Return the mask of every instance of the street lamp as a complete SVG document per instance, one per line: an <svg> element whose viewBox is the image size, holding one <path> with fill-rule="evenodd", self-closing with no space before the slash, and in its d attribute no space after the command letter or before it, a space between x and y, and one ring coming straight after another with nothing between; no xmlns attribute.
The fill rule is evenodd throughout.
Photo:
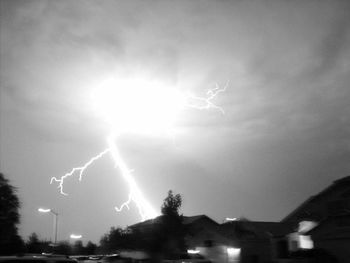
<svg viewBox="0 0 350 263"><path fill-rule="evenodd" d="M71 234L70 237L72 239L81 239L82 237L82 235Z"/></svg>
<svg viewBox="0 0 350 263"><path fill-rule="evenodd" d="M53 226L54 232L54 245L58 244L57 243L57 232L58 228L57 230L58 222L58 213L51 209L39 208L38 211L42 213L52 213L54 216L54 222Z"/></svg>

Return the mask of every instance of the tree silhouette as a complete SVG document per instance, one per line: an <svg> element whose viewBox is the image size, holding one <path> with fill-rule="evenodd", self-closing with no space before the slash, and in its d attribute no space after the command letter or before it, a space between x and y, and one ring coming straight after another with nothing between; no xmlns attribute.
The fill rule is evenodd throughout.
<svg viewBox="0 0 350 263"><path fill-rule="evenodd" d="M170 189L168 192L168 196L165 198L161 207L162 216L160 218L160 224L155 225L153 233L154 238L152 242L152 246L150 250L154 262L160 262L161 258L168 258L166 259L174 258L185 250L185 243L184 239L185 235L185 230L183 224L183 216L178 213L180 209L182 204L182 198L180 194L174 195Z"/></svg>
<svg viewBox="0 0 350 263"><path fill-rule="evenodd" d="M97 249L97 245L93 243L90 241L89 241L86 246L86 253L87 255L91 255L95 254Z"/></svg>
<svg viewBox="0 0 350 263"><path fill-rule="evenodd" d="M168 191L168 195L164 200L161 209L162 214L166 216L170 216L177 217L179 216L179 209L181 208L182 202L182 198L180 194L178 194L174 195L171 189Z"/></svg>
<svg viewBox="0 0 350 263"><path fill-rule="evenodd" d="M55 253L59 254L68 255L72 254L72 247L69 243L68 241L62 241L58 243L57 247L55 247Z"/></svg>
<svg viewBox="0 0 350 263"><path fill-rule="evenodd" d="M161 207L161 211L162 215L154 219L149 220L148 227L141 231L136 228L132 230L128 228L123 229L119 227L117 228L111 227L110 231L101 238L100 243L99 251L103 253L114 253L120 249L136 248L149 252L152 263L160 262L164 258L176 258L176 256L185 251L185 229L183 223L183 217L180 213L180 209L182 204L182 198L180 194L175 194L170 190Z"/></svg>
<svg viewBox="0 0 350 263"><path fill-rule="evenodd" d="M49 252L53 249L49 247L50 242L48 241L46 241L40 240L37 234L33 232L34 233L31 233L25 245L26 245L26 252L29 253L38 253Z"/></svg>
<svg viewBox="0 0 350 263"><path fill-rule="evenodd" d="M77 240L74 244L72 250L73 254L80 255L86 254L85 253L85 249L81 240Z"/></svg>
<svg viewBox="0 0 350 263"><path fill-rule="evenodd" d="M20 203L18 198L16 194L16 190L9 182L1 172L0 174L0 238L0 255L7 255L22 252L24 249L24 243L18 234L17 223L18 225L20 221L20 217L19 213Z"/></svg>
<svg viewBox="0 0 350 263"><path fill-rule="evenodd" d="M27 243L26 241L27 252L32 253L40 253L44 251L41 251L40 241L37 234L36 233L32 233L29 237Z"/></svg>
<svg viewBox="0 0 350 263"><path fill-rule="evenodd" d="M110 253L120 248L123 242L123 229L119 227L118 228L112 227L111 228L108 234L106 234L102 237L100 241L101 247L103 252L108 253L106 252Z"/></svg>

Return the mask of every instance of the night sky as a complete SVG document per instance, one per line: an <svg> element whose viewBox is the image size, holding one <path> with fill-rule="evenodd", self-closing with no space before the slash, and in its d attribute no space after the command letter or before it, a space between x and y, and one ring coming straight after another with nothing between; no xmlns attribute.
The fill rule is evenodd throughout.
<svg viewBox="0 0 350 263"><path fill-rule="evenodd" d="M219 222L226 217L242 217L259 221L279 221L306 199L350 172L350 1L275 1L271 0L261 1L155 1L67 1L1 0L0 43L1 118L0 123L0 170L17 188L17 192L22 203L20 233L26 239L31 232L37 232L42 239L52 239L52 215L37 212L38 207L52 208L59 213L59 240L68 240L71 233L83 234L83 241L91 240L95 242L113 226L125 227L141 220L134 203L118 214L114 209L128 198L128 187L109 156L102 157L88 169L79 183L77 175L65 180L64 188L68 196L61 195L56 184L50 184L51 176L60 177L76 166L80 166L107 147L106 140L110 127L96 112L91 99L91 93L110 77L147 78L156 81L164 86L205 97L208 90L218 85L222 88L229 81L228 89L216 97L214 102L225 110L224 115L217 109L200 110L189 108L183 109L175 119L173 135L123 133L118 140L120 151L147 200L158 211L169 189L183 196L182 213L187 216L205 214Z"/></svg>

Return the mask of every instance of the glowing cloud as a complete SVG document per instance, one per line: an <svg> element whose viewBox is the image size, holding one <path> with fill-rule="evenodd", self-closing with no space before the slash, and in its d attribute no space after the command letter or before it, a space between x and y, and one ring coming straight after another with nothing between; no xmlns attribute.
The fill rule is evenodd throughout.
<svg viewBox="0 0 350 263"><path fill-rule="evenodd" d="M214 89L208 91L206 97L200 97L187 93L182 93L174 89L165 87L156 82L143 79L122 79L110 78L94 91L92 95L96 111L111 127L111 132L107 139L108 148L104 150L92 158L82 166L73 168L72 170L59 178L52 177L50 183L57 182L62 195L67 195L63 190L64 180L68 177L78 174L80 180L88 167L108 153L111 155L115 165L120 171L129 188L129 195L127 200L115 209L119 212L125 208L129 209L129 204L134 203L137 208L142 220L153 218L159 214L151 205L144 196L132 175L132 171L128 167L121 155L116 143L119 135L125 133L132 133L155 134L161 132L170 132L179 112L186 107L196 108L200 110L213 108L223 112L222 108L214 104L213 100L219 93L226 90L228 83L224 88L220 88L217 84Z"/></svg>
<svg viewBox="0 0 350 263"><path fill-rule="evenodd" d="M110 124L113 130L119 133L123 133L127 132L148 134L168 131L172 126L178 114L184 107L186 103L186 96L174 89L162 86L161 84L154 81L138 79L116 79L112 78L102 84L92 95L97 112Z"/></svg>

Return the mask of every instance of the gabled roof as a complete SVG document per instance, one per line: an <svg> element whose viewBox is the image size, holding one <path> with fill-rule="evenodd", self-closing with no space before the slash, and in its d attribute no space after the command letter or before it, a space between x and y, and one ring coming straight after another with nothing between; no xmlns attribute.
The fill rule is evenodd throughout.
<svg viewBox="0 0 350 263"><path fill-rule="evenodd" d="M311 235L313 235L324 228L327 228L327 224L328 225L332 223L332 222L336 223L336 224L338 227L338 230L349 237L349 232L347 231L342 231L342 228L338 226L348 227L350 226L350 215L340 215L336 216L332 216L328 217L320 222L319 223L319 224L304 234ZM335 233L336 232L334 226L333 225L332 227L327 229L331 229L332 230L331 233Z"/></svg>
<svg viewBox="0 0 350 263"><path fill-rule="evenodd" d="M212 219L205 215L199 215L195 216L183 216L183 222L186 226L187 225L191 224L199 220L203 219L208 220L217 225L218 225L218 223Z"/></svg>
<svg viewBox="0 0 350 263"><path fill-rule="evenodd" d="M290 233L294 231L293 226L293 225L289 223L277 222L249 222L253 225L260 229L261 229L270 234L273 236L283 236Z"/></svg>
<svg viewBox="0 0 350 263"><path fill-rule="evenodd" d="M134 224L128 227L132 228L136 228L141 227L151 226L155 224L159 224L161 222L161 218L164 216L158 216L158 217L151 219L147 220Z"/></svg>
<svg viewBox="0 0 350 263"><path fill-rule="evenodd" d="M245 237L253 235L255 239L256 238L268 238L272 236L275 237L279 237L284 236L290 233L294 232L293 226L291 223L277 222L245 221L241 221L237 220L237 221L228 222L221 224L222 229L232 235L236 235L241 237Z"/></svg>
<svg viewBox="0 0 350 263"><path fill-rule="evenodd" d="M199 220L206 219L204 220L208 220L217 225L219 224L207 216L205 215L197 215L195 216L183 216L183 224L185 225L189 225ZM142 222L137 223L128 227L132 228L135 228L151 226L157 224L161 223L161 218L162 220L163 215L162 215L152 219L146 220Z"/></svg>
<svg viewBox="0 0 350 263"><path fill-rule="evenodd" d="M335 190L335 188L341 185L348 184L350 184L350 176L347 176L340 179L336 180L329 186L317 194L310 197L305 201L289 214L284 218L280 221L285 222L290 221L294 216L303 211L306 211L310 204L316 202L321 198L331 192Z"/></svg>

